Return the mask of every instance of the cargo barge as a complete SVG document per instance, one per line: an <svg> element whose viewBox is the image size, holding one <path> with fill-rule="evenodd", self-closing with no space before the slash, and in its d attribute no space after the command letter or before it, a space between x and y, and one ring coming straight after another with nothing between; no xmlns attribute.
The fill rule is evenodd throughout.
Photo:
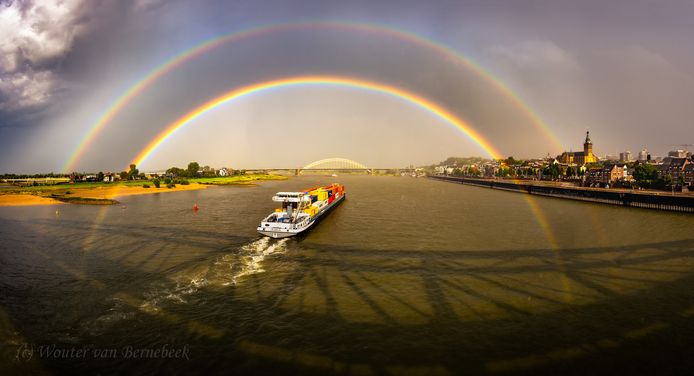
<svg viewBox="0 0 694 376"><path fill-rule="evenodd" d="M262 234L274 238L283 238L297 235L309 229L344 200L346 196L343 185L335 183L330 186L316 187L300 192L278 192L272 197L273 201L281 203L282 207L278 208L268 216L262 220L256 231Z"/></svg>

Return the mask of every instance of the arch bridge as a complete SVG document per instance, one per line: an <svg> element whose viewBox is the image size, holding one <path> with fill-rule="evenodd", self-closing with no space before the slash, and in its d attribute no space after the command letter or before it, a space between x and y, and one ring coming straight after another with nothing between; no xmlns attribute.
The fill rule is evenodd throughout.
<svg viewBox="0 0 694 376"><path fill-rule="evenodd" d="M412 169L408 168L378 168L368 167L358 162L344 158L326 158L308 164L300 168L272 168L246 169L247 172L258 172L269 173L274 171L277 172L291 172L296 175L298 175L306 171L313 172L326 172L330 171L337 172L361 172L369 174L375 174L379 172L387 172L395 170L402 172L412 172Z"/></svg>
<svg viewBox="0 0 694 376"><path fill-rule="evenodd" d="M344 158L328 158L316 161L315 161L297 170L299 174L305 171L329 171L352 172L364 172L371 173L372 171L366 166L358 162Z"/></svg>

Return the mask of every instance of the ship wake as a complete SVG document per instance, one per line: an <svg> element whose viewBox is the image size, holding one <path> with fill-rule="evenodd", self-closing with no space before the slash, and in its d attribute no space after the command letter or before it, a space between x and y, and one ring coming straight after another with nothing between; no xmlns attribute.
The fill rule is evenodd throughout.
<svg viewBox="0 0 694 376"><path fill-rule="evenodd" d="M145 294L145 299L140 308L146 312L158 311L160 306L165 303L183 304L188 302L195 292L204 287L213 288L224 288L230 286L235 286L243 282L245 277L264 272L263 262L269 255L285 253L288 239L274 241L267 237L263 237L250 243L244 244L235 252L224 254L211 263L185 272L178 276L173 278L174 285L160 286Z"/></svg>

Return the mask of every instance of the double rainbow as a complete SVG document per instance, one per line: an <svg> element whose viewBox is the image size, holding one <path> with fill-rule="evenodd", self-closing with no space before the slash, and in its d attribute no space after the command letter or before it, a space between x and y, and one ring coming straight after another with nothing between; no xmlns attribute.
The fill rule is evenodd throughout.
<svg viewBox="0 0 694 376"><path fill-rule="evenodd" d="M63 171L70 172L75 168L77 162L100 132L124 109L127 104L162 77L173 71L178 67L200 55L227 44L247 39L276 33L307 29L327 29L371 33L398 39L429 50L453 61L461 64L483 78L516 107L524 113L532 122L554 145L556 149L561 150L561 144L547 126L515 93L489 72L458 52L443 44L402 30L372 24L342 22L301 22L295 23L278 24L248 29L207 40L183 51L151 69L144 77L137 81L108 105L81 139L64 166Z"/></svg>

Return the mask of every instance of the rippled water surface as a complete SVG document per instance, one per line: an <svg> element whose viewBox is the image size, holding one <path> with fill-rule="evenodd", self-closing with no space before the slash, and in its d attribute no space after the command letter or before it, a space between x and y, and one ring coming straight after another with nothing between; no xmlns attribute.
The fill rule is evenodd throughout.
<svg viewBox="0 0 694 376"><path fill-rule="evenodd" d="M613 373L690 372L694 363L694 216L535 197L422 179L360 176L313 177L270 182L254 187L213 187L206 190L125 197L121 205L106 207L72 205L0 208L0 310L1 368L13 373L238 372L382 374L537 373ZM257 222L274 209L271 194L335 181L346 184L348 199L306 236L276 241L255 233ZM182 350L174 357L134 356L132 351L163 348ZM84 357L66 353L71 349L86 349ZM52 346L64 352L46 354Z"/></svg>

